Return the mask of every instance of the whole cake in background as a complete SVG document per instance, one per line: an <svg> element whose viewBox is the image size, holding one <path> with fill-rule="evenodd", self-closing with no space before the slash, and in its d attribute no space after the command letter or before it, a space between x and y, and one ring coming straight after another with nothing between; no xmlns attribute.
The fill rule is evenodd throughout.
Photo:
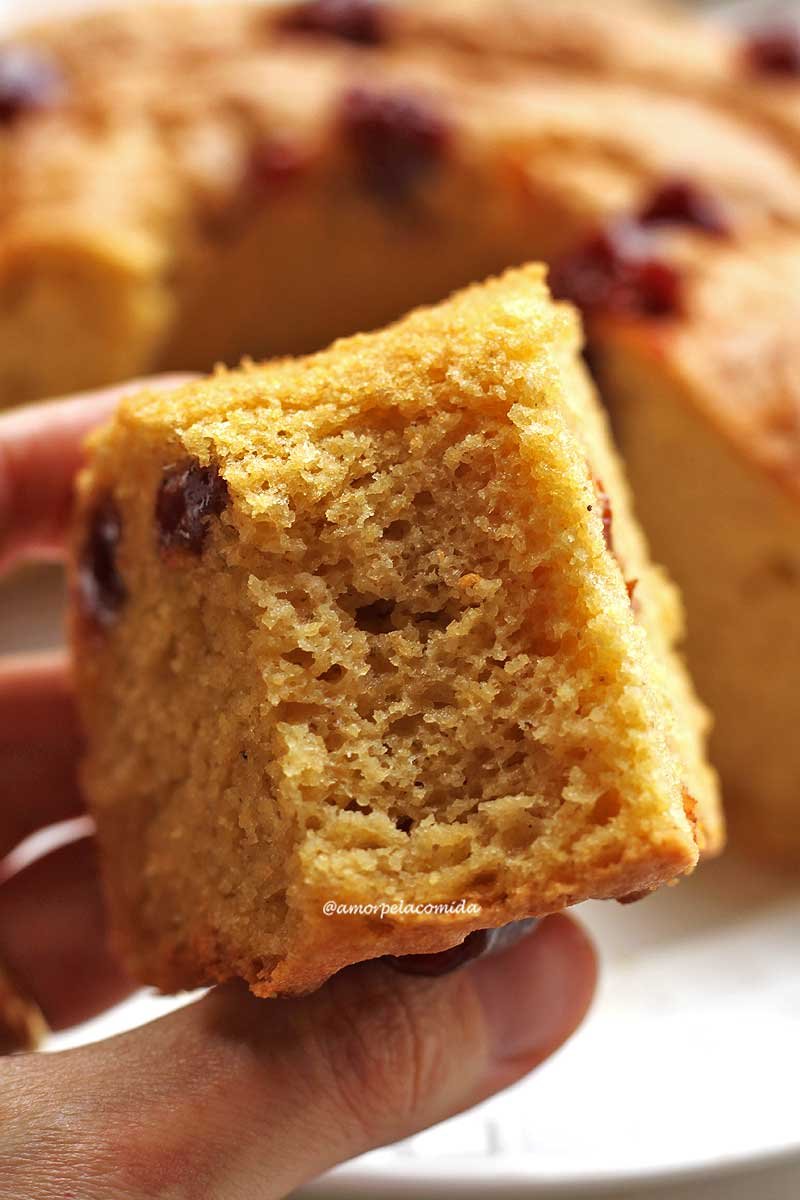
<svg viewBox="0 0 800 1200"><path fill-rule="evenodd" d="M349 962L384 955L449 949L471 931L551 912L586 898L634 898L691 870L701 853L719 850L722 834L715 779L704 759L705 718L673 647L681 626L676 594L648 559L616 456L582 362L576 314L549 301L541 268L529 267L408 317L384 332L350 338L315 356L218 374L172 392L136 395L95 438L81 484L75 542L73 634L79 699L88 739L84 783L97 828L116 943L135 978L171 991L240 975L261 996L309 990Z"/></svg>
<svg viewBox="0 0 800 1200"><path fill-rule="evenodd" d="M210 367L215 361L314 350L339 335L371 327L506 265L536 258L559 259L606 219L638 212L678 176L709 195L704 206L725 211L710 222L686 205L662 209L658 224L690 228L689 265L719 249L721 221L736 236L800 222L800 165L760 130L719 106L616 74L529 63L500 53L490 34L536 12L531 48L542 48L547 11L561 11L559 3L412 5L314 0L298 7L146 5L59 23L3 50L0 60L0 152L5 186L0 201L0 395L9 403L101 383L161 368ZM670 316L669 280L650 278L650 294L637 297L645 315ZM487 31L485 55L463 49L466 34L481 20Z"/></svg>
<svg viewBox="0 0 800 1200"><path fill-rule="evenodd" d="M0 71L0 163L0 396L10 403L160 369L311 350L339 335L370 328L509 264L536 258L550 262L555 290L579 304L587 320L590 362L616 420L646 529L688 598L690 659L701 693L716 715L712 743L740 844L777 860L800 864L800 744L793 735L794 692L800 673L800 511L797 484L797 285L800 257L800 39L788 32L723 30L673 8L627 1L603 5L584 0L312 1L276 6L151 6L44 27L3 50Z"/></svg>

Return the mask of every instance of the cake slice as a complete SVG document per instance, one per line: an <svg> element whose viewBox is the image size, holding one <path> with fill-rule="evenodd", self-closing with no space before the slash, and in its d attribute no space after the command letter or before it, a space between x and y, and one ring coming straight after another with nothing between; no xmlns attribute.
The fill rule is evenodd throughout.
<svg viewBox="0 0 800 1200"><path fill-rule="evenodd" d="M348 963L386 954L438 951L458 944L470 931L556 910L590 897L631 897L684 874L721 841L715 782L702 754L705 720L672 647L680 622L676 596L647 558L607 432L580 358L579 328L573 310L550 302L541 268L531 266L412 315L386 331L342 341L315 357L219 373L175 391L126 399L112 425L95 436L81 485L75 539L73 635L78 692L88 743L84 780L99 834L115 939L133 976L168 991L238 976L263 996L308 990Z"/></svg>

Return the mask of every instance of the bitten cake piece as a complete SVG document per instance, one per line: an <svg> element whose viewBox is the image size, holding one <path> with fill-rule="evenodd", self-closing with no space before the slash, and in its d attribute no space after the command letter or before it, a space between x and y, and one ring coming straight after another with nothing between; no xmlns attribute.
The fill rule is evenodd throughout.
<svg viewBox="0 0 800 1200"><path fill-rule="evenodd" d="M308 990L348 963L376 956L443 950L460 942L469 931L559 909L587 897L629 897L682 875L720 841L714 779L702 758L703 717L671 646L680 623L674 593L647 560L603 421L579 357L579 329L573 310L550 302L540 267L530 267L414 314L387 331L346 340L309 359L279 361L125 401L112 425L95 437L81 485L75 544L73 632L79 696L89 742L84 781L98 828L116 942L136 978L169 990L240 976L263 996Z"/></svg>

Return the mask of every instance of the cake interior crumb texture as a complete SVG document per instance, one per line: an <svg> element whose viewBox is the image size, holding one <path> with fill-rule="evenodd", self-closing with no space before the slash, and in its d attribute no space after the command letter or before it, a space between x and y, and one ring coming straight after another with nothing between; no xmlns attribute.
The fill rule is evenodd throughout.
<svg viewBox="0 0 800 1200"><path fill-rule="evenodd" d="M619 897L649 889L693 868L700 844L712 852L721 838L714 779L702 756L705 719L671 646L681 625L674 592L647 559L602 417L579 359L579 330L572 310L551 304L540 268L531 266L411 316L388 330L343 341L317 356L220 373L167 394L143 394L125 402L112 425L97 435L82 483L76 543L74 638L80 698L88 736L85 782L99 830L116 939L134 975L168 990L240 975L261 995L305 991L347 963L376 955L446 949L473 929L552 911L588 897ZM482 906L478 916L322 916L324 904L443 903L462 900Z"/></svg>

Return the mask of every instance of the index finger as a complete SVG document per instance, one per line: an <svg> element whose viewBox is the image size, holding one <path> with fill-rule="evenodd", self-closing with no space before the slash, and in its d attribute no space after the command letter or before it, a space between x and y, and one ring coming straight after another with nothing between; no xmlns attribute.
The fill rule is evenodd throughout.
<svg viewBox="0 0 800 1200"><path fill-rule="evenodd" d="M85 436L111 414L123 396L142 389L176 387L190 376L176 374L136 380L110 388L21 408L0 416L0 571L5 571L21 560L59 558L62 553L71 509L74 476L82 464Z"/></svg>

